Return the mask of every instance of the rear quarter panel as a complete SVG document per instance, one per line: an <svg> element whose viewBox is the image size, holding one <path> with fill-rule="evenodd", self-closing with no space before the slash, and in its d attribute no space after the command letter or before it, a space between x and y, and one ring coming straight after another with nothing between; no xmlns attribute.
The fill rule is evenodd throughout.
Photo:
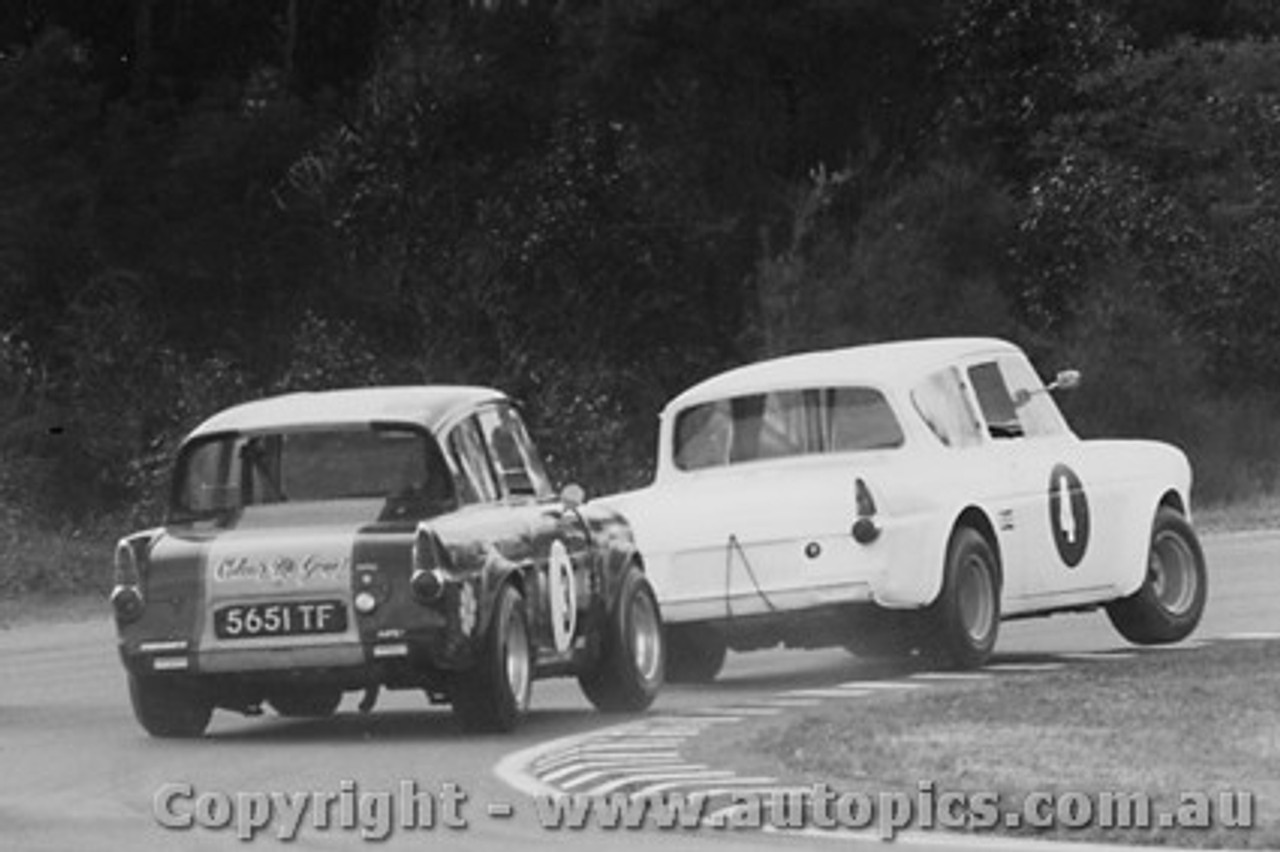
<svg viewBox="0 0 1280 852"><path fill-rule="evenodd" d="M751 553L763 582L772 582L775 590L791 589L798 609L810 605L869 598L888 607L915 607L930 603L940 587L941 568L951 527L960 510L974 498L965 488L970 475L960 468L939 476L939 466L948 463L945 456L901 450L781 460L669 477L648 488L601 499L626 517L669 621L705 620L724 608L716 599L725 592L725 563L737 545ZM866 546L853 541L850 528L857 517L855 481L864 479L876 502L880 538ZM837 590L841 581L865 583L865 591ZM805 556L809 544L818 544L816 557ZM806 602L806 583L815 590Z"/></svg>

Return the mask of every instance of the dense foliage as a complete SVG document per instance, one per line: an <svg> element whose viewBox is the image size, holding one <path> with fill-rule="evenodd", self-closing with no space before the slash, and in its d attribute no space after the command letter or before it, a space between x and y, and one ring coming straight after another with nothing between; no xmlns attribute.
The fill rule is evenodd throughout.
<svg viewBox="0 0 1280 852"><path fill-rule="evenodd" d="M770 353L915 335L969 333L1005 335L1026 344L1045 370L1080 366L1088 384L1065 405L1084 434L1154 435L1182 443L1194 457L1202 498L1232 498L1271 488L1279 443L1270 427L1280 396L1280 302L1273 283L1280 258L1280 14L1266 0L758 0L473 0L22 0L0 13L0 492L6 517L61 530L106 517L154 520L166 454L187 428L229 402L285 389L403 381L468 381L498 385L521 397L558 475L598 492L643 481L661 401L697 378Z"/></svg>

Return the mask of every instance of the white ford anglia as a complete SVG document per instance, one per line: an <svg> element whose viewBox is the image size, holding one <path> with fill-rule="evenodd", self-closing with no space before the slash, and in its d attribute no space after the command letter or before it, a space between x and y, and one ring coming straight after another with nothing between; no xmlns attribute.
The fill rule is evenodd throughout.
<svg viewBox="0 0 1280 852"><path fill-rule="evenodd" d="M1168 643L1185 638L1200 621L1206 594L1205 559L1189 520L1190 467L1182 451L1153 441L1080 440L1066 423L1050 393L1076 384L1079 374L1066 370L1046 387L1019 348L1001 340L972 338L908 341L801 354L744 366L702 381L671 400L662 413L655 479L647 488L601 499L628 517L662 607L668 640L667 679L693 681L714 679L729 648L845 646L860 654L924 655L928 662L959 667L981 666L993 650L1001 620L1104 607L1119 633L1134 643Z"/></svg>

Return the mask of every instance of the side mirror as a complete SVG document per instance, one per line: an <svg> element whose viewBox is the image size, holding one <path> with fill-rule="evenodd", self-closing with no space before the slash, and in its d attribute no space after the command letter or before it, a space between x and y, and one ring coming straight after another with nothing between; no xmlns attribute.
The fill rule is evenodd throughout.
<svg viewBox="0 0 1280 852"><path fill-rule="evenodd" d="M1075 389L1079 386L1081 379L1081 373L1076 370L1063 370L1056 375L1053 381L1044 386L1043 392L1066 391ZM1025 388L1019 388L1014 393L1012 399L1015 409L1019 409L1027 405L1040 390L1032 391Z"/></svg>
<svg viewBox="0 0 1280 852"><path fill-rule="evenodd" d="M1069 369L1058 372L1054 380L1047 386L1047 390L1052 391L1061 390L1065 391L1077 389L1081 381L1081 373L1077 370Z"/></svg>
<svg viewBox="0 0 1280 852"><path fill-rule="evenodd" d="M561 492L560 497L566 508L571 510L576 508L584 503L586 499L584 489L576 483L570 483L563 488Z"/></svg>

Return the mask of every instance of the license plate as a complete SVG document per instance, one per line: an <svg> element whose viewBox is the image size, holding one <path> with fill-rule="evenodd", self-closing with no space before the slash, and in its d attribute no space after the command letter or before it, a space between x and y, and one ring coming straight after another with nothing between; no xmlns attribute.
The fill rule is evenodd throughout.
<svg viewBox="0 0 1280 852"><path fill-rule="evenodd" d="M233 639L341 633L347 629L347 609L341 601L294 601L292 602L234 605L220 608L214 612L214 633L220 639Z"/></svg>

